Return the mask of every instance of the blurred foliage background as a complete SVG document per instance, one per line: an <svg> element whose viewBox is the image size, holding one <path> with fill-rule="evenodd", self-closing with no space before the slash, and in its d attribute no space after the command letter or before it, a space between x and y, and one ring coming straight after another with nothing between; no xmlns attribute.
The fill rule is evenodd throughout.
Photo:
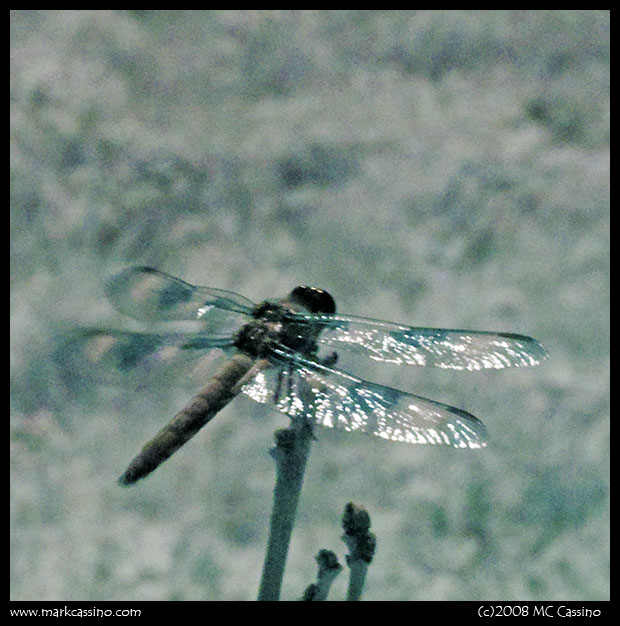
<svg viewBox="0 0 620 626"><path fill-rule="evenodd" d="M604 11L188 11L15 11L11 13L11 598L18 600L248 600L256 597L266 541L274 472L269 453L273 430L286 424L285 417L240 397L149 479L128 490L114 482L135 453L192 395L181 374L137 392L85 383L68 388L50 356L66 327L123 323L102 294L106 278L128 265L150 265L191 282L236 291L256 301L285 294L298 283L329 289L343 312L423 326L501 330L533 335L547 347L551 359L536 369L477 373L418 370L353 362L345 366L360 376L467 409L488 426L490 447L479 452L409 446L321 429L313 444L284 583L283 598L296 599L315 576L314 554L326 547L343 554L338 516L351 500L369 509L379 546L364 593L367 600L598 600L609 598L609 13ZM334 584L334 598L344 597L345 575Z"/></svg>

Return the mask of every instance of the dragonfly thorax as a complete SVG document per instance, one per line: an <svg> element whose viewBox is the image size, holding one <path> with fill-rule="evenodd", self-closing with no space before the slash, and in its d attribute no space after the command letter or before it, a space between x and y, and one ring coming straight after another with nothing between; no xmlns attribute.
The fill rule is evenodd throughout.
<svg viewBox="0 0 620 626"><path fill-rule="evenodd" d="M293 351L301 353L306 356L315 355L318 349L316 341L319 330L314 328L311 322L292 318L291 313L296 313L297 306L292 306L288 304L296 304L287 299L282 301L266 301L257 305L253 311L254 320L245 325L240 329L235 338L235 346L240 350L256 358L267 357L272 347L276 344L280 344Z"/></svg>

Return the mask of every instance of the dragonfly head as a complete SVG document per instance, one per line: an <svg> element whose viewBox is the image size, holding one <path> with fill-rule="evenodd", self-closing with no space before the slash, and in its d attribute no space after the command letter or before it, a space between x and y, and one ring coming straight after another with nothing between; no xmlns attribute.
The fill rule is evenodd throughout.
<svg viewBox="0 0 620 626"><path fill-rule="evenodd" d="M317 313L334 314L336 311L336 305L332 296L327 292L319 288L306 286L297 286L291 293L288 298L291 303L302 307L312 313Z"/></svg>

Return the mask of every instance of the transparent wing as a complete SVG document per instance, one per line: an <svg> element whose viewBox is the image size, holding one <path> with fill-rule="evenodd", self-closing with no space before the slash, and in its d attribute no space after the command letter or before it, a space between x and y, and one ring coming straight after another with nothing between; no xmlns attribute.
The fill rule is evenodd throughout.
<svg viewBox="0 0 620 626"><path fill-rule="evenodd" d="M303 318L323 327L318 339L319 343L336 349L357 352L377 361L410 365L433 366L446 369L473 370L533 366L548 358L544 347L535 339L517 334L481 331L409 327L393 323L351 316L294 314L290 317Z"/></svg>
<svg viewBox="0 0 620 626"><path fill-rule="evenodd" d="M62 340L54 355L54 359L59 368L66 383L88 380L126 386L134 386L147 382L152 373L172 374L175 367L179 366L184 378L189 377L192 369L200 370L233 352L232 339L176 333L162 334L136 333L113 330L85 329L70 334Z"/></svg>
<svg viewBox="0 0 620 626"><path fill-rule="evenodd" d="M441 444L461 448L480 448L486 446L486 428L476 417L460 409L387 387L365 381L338 370L329 368L279 347L273 349L271 359L276 367L261 372L241 391L259 403L274 403L277 409L293 418L304 418L321 425L349 431L360 431L390 440L418 444Z"/></svg>
<svg viewBox="0 0 620 626"><path fill-rule="evenodd" d="M125 270L111 279L106 288L108 298L120 312L135 319L146 321L185 320L198 320L204 322L208 332L222 335L229 334L235 330L251 316L253 303L242 296L228 291L191 285L177 278L148 267L136 267Z"/></svg>

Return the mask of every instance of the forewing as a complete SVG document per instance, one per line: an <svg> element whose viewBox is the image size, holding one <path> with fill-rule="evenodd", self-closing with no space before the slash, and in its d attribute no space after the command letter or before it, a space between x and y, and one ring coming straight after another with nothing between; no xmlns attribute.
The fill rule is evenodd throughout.
<svg viewBox="0 0 620 626"><path fill-rule="evenodd" d="M335 315L331 316L313 316L313 323L323 327L318 339L319 343L336 349L357 352L377 361L409 365L432 366L446 369L465 370L497 369L537 365L547 357L544 347L536 340L526 336L516 334L480 331L408 327L388 322L356 317ZM297 317L311 318L302 314Z"/></svg>
<svg viewBox="0 0 620 626"><path fill-rule="evenodd" d="M280 348L274 348L272 355L276 367L259 373L255 379L242 388L242 392L258 402L275 404L277 409L295 419L306 419L313 423L349 431L359 431L390 440L418 444L441 444L461 448L480 448L486 446L486 428L476 417L460 409L387 387L365 381L338 370L327 367Z"/></svg>
<svg viewBox="0 0 620 626"><path fill-rule="evenodd" d="M135 319L146 321L183 320L195 320L205 322L207 332L223 335L229 334L236 330L252 314L253 303L242 296L228 291L191 285L177 278L148 267L136 267L125 270L111 279L108 284L106 290L109 299L120 312Z"/></svg>
<svg viewBox="0 0 620 626"><path fill-rule="evenodd" d="M193 370L203 368L233 351L231 339L209 338L201 334L194 335L169 333L163 334L135 333L114 330L86 329L73 332L63 339L53 356L66 382L89 381L134 387L149 381L149 376L160 373L172 376L178 372L184 377L190 376Z"/></svg>

